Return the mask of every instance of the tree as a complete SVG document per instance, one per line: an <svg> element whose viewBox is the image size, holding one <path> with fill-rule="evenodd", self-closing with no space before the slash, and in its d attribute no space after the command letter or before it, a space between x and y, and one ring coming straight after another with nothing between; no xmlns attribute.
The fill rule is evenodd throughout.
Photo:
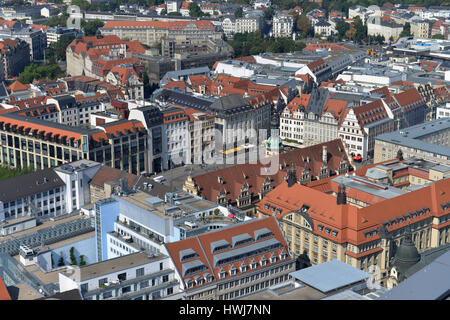
<svg viewBox="0 0 450 320"><path fill-rule="evenodd" d="M71 3L71 5L75 5L79 7L82 11L86 11L86 10L90 9L90 3L86 0L72 0Z"/></svg>
<svg viewBox="0 0 450 320"><path fill-rule="evenodd" d="M354 40L356 39L356 30L354 24L351 24L349 29L346 31L345 35L347 39Z"/></svg>
<svg viewBox="0 0 450 320"><path fill-rule="evenodd" d="M403 27L403 29L399 36L400 37L407 37L411 36L411 27L409 22L406 22Z"/></svg>
<svg viewBox="0 0 450 320"><path fill-rule="evenodd" d="M48 59L50 64L54 64L58 61L56 60L65 61L66 59L66 49L69 44L75 39L75 35L62 35L58 42L51 43L49 47L45 49L46 59Z"/></svg>
<svg viewBox="0 0 450 320"><path fill-rule="evenodd" d="M57 64L50 64L38 66L36 64L32 64L25 67L24 71L19 75L18 81L24 84L28 84L33 82L34 80L38 80L42 79L47 78L54 80L59 77L65 75Z"/></svg>
<svg viewBox="0 0 450 320"><path fill-rule="evenodd" d="M63 252L60 252L60 257L58 262L58 266L60 267L65 265L65 264L63 256Z"/></svg>
<svg viewBox="0 0 450 320"><path fill-rule="evenodd" d="M356 16L352 24L354 26L355 30L355 36L354 40L359 43L365 39L367 38L367 26L363 24L363 23L359 16Z"/></svg>
<svg viewBox="0 0 450 320"><path fill-rule="evenodd" d="M194 17L202 17L204 15L199 6L196 2L190 2L188 6L189 12L189 16Z"/></svg>
<svg viewBox="0 0 450 320"><path fill-rule="evenodd" d="M80 266L82 266L86 265L85 256L86 255L80 255Z"/></svg>
<svg viewBox="0 0 450 320"><path fill-rule="evenodd" d="M171 12L166 15L170 16L181 16L183 15L179 12Z"/></svg>
<svg viewBox="0 0 450 320"><path fill-rule="evenodd" d="M298 17L296 24L297 31L302 35L304 35L301 37L307 37L310 33L312 29L311 23L306 15L307 14L303 14Z"/></svg>
<svg viewBox="0 0 450 320"><path fill-rule="evenodd" d="M345 37L346 33L350 28L350 24L349 24L342 20L339 20L336 24L337 36L338 34L339 40L340 40Z"/></svg>
<svg viewBox="0 0 450 320"><path fill-rule="evenodd" d="M92 36L96 34L98 29L102 28L104 26L104 22L98 19L90 21L82 20L81 22L81 26L83 29L86 36Z"/></svg>
<svg viewBox="0 0 450 320"><path fill-rule="evenodd" d="M274 13L274 9L270 8L266 8L265 10L264 8L264 16L265 20L272 20L275 12Z"/></svg>
<svg viewBox="0 0 450 320"><path fill-rule="evenodd" d="M242 18L243 16L243 10L240 6L235 12L234 14L236 18Z"/></svg>
<svg viewBox="0 0 450 320"><path fill-rule="evenodd" d="M77 265L77 261L74 253L75 248L73 247L71 247L70 250L70 256L71 264L73 265Z"/></svg>
<svg viewBox="0 0 450 320"><path fill-rule="evenodd" d="M436 34L432 36L432 39L436 39L445 40L445 39L444 35L440 34Z"/></svg>

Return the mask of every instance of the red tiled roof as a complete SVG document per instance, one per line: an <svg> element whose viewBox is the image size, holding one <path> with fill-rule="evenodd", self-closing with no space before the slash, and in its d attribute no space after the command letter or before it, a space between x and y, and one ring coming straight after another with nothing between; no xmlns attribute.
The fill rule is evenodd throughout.
<svg viewBox="0 0 450 320"><path fill-rule="evenodd" d="M180 30L184 30L187 25L195 24L199 30L214 30L215 28L213 24L209 21L203 20L191 20L187 21L106 21L103 29L128 28L152 28L157 29Z"/></svg>
<svg viewBox="0 0 450 320"><path fill-rule="evenodd" d="M277 223L275 218L271 217L261 219L255 219L245 223L242 223L223 229L206 233L175 242L164 244L168 251L174 262L175 266L183 281L192 280L197 276L203 277L204 274L209 273L212 277L212 283L219 279L219 273L222 268L226 273L226 278L233 278L228 271L234 266L238 270L237 275L241 275L240 268L242 263L245 263L249 272L255 270L264 270L266 267L259 264L263 256L267 259L267 267L273 267L281 262L292 259L287 243ZM221 240L226 240L231 246L233 237L243 234L248 234L254 238L254 231L266 228L271 231L274 235L259 240L253 241L249 244L238 246L243 248L253 244L271 239L275 239L281 243L281 247L262 254L258 254L249 258L217 266L216 267L214 257L217 253L212 253L211 243ZM201 271L183 276L183 264L187 262L198 260L207 268ZM197 256L181 262L180 252L188 249L194 250ZM255 269L250 269L251 260L255 260L258 264ZM278 257L274 263L270 263L270 258L273 253ZM286 260L280 260L280 255L283 250L286 254ZM219 254L223 252L232 252L235 248L230 248L218 252ZM192 289L186 288L187 291L197 289L200 285L195 285ZM211 283L207 283L203 282L203 286Z"/></svg>
<svg viewBox="0 0 450 320"><path fill-rule="evenodd" d="M328 160L328 167L334 174L338 169L342 158L344 158L349 165L350 163L341 139L337 139L326 142L280 154L279 161L281 168L273 174L265 174L265 170L271 165L264 165L259 162L256 164L241 164L229 167L192 177L201 196L211 201L217 201L217 197L221 191L225 191L227 200L231 202L235 202L239 195L243 184L247 183L249 187L249 193L256 197L262 189L264 183L267 178L272 187L279 185L284 179L289 168L293 163L299 178L305 168L309 168L311 175L314 179L318 176L322 166L322 154L323 146L327 146ZM220 183L217 177L221 177L222 181ZM306 161L309 157L309 163Z"/></svg>
<svg viewBox="0 0 450 320"><path fill-rule="evenodd" d="M127 41L126 43L128 51L135 53L145 53L146 49L143 46L139 41Z"/></svg>
<svg viewBox="0 0 450 320"><path fill-rule="evenodd" d="M17 80L14 82L9 86L6 89L11 92L22 91L28 90L30 87L30 85L28 84L23 84Z"/></svg>
<svg viewBox="0 0 450 320"><path fill-rule="evenodd" d="M12 300L10 295L4 282L3 281L3 280L0 276L0 300Z"/></svg>
<svg viewBox="0 0 450 320"><path fill-rule="evenodd" d="M380 201L366 207L359 208L348 203L344 205L338 205L335 196L299 184L295 184L289 188L285 182L269 192L257 206L260 212L271 215L270 209L265 209L267 204L281 209L281 214L276 214L276 218L280 219L293 210L299 210L304 204L309 207L308 214L314 223L314 233L318 234L333 241L340 243L348 242L357 245L380 238L378 234L367 239L363 232L370 230L378 230L381 224L409 212L428 207L432 216L439 217L448 213L449 209L445 210L439 205L450 200L450 178L435 182L429 186L393 198ZM336 236L317 230L318 223L338 232ZM388 232L404 227L409 221L404 221L393 226L388 225ZM429 219L430 214L424 214L413 219L414 222Z"/></svg>
<svg viewBox="0 0 450 320"><path fill-rule="evenodd" d="M114 182L118 182L122 178L127 178L128 182L128 186L130 189L134 186L137 181L139 177L136 175L117 169L106 166L103 165L97 172L93 177L90 184L98 188L104 189L104 183Z"/></svg>

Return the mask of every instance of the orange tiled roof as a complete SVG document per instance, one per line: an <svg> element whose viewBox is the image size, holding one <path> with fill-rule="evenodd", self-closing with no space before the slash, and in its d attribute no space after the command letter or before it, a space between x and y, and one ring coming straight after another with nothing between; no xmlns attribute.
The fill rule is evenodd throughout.
<svg viewBox="0 0 450 320"><path fill-rule="evenodd" d="M10 295L4 282L3 281L3 280L0 276L0 300L12 300Z"/></svg>
<svg viewBox="0 0 450 320"><path fill-rule="evenodd" d="M213 24L209 21L203 20L190 20L188 21L107 21L102 29L129 28L144 28L176 30L185 30L186 26L192 24L196 25L198 29L203 30L214 30L215 28Z"/></svg>
<svg viewBox="0 0 450 320"><path fill-rule="evenodd" d="M30 87L30 85L28 84L23 84L17 80L14 82L9 86L6 89L11 92L22 91L28 90Z"/></svg>
<svg viewBox="0 0 450 320"><path fill-rule="evenodd" d="M250 265L253 260L259 262L263 256L267 259L267 266L271 267L285 261L280 259L281 252L286 252L286 260L293 259L290 255L288 245L277 223L275 218L271 217L260 219L255 219L248 222L235 225L225 229L221 229L167 244L165 245L170 255L173 259L176 268L185 283L188 280L194 280L196 276L202 277L208 272L212 277L212 282L196 285L192 288L186 288L186 291L195 290L199 287L204 286L219 280L219 273L222 268L226 273L226 278L232 278L229 272L232 267L240 270L241 264L245 263L249 272L266 269L258 263L256 269L251 269ZM270 230L273 235L260 240L253 241L249 244L243 245L242 247L266 240L271 239L275 239L281 243L281 247L262 254L258 254L249 258L217 266L215 264L214 254L211 249L211 243L221 240L225 240L232 245L232 238L238 235L247 233L253 237L255 231L265 228ZM184 276L183 269L183 263L194 260L198 260L205 266L204 270ZM180 252L188 249L193 250L198 255L192 258L182 261ZM270 258L273 253L278 257L274 263L270 263ZM239 276L242 272L238 271L235 276ZM223 251L231 251L234 249L230 248Z"/></svg>

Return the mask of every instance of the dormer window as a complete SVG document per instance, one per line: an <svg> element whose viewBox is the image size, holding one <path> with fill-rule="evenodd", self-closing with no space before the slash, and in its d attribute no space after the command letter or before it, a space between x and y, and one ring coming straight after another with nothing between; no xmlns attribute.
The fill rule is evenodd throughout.
<svg viewBox="0 0 450 320"><path fill-rule="evenodd" d="M263 256L260 262L261 266L266 266L267 262L267 260L265 256Z"/></svg>
<svg viewBox="0 0 450 320"><path fill-rule="evenodd" d="M244 263L242 263L240 269L242 273L247 271L247 265Z"/></svg>
<svg viewBox="0 0 450 320"><path fill-rule="evenodd" d="M219 278L221 279L225 278L226 274L225 270L222 268L219 272Z"/></svg>
<svg viewBox="0 0 450 320"><path fill-rule="evenodd" d="M234 265L230 268L229 272L231 276L232 276L236 275L237 271L237 269Z"/></svg>
<svg viewBox="0 0 450 320"><path fill-rule="evenodd" d="M275 263L277 259L275 254L273 253L270 258L270 263Z"/></svg>
<svg viewBox="0 0 450 320"><path fill-rule="evenodd" d="M254 259L252 260L250 265L251 269L253 269L257 268L257 263Z"/></svg>
<svg viewBox="0 0 450 320"><path fill-rule="evenodd" d="M280 260L282 260L286 259L287 255L285 251L282 251L280 254Z"/></svg>

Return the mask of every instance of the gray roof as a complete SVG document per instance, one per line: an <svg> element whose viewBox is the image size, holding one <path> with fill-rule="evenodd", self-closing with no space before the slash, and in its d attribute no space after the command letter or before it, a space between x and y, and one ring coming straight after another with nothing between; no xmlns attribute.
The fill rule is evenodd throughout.
<svg viewBox="0 0 450 320"><path fill-rule="evenodd" d="M59 176L55 173L53 169L48 168L46 169L0 181L0 201L7 202L28 196L54 189L65 185Z"/></svg>
<svg viewBox="0 0 450 320"><path fill-rule="evenodd" d="M234 113L248 111L253 109L247 101L239 95L235 94L219 98L219 99L210 105L209 110L214 113L219 115L234 114Z"/></svg>
<svg viewBox="0 0 450 320"><path fill-rule="evenodd" d="M232 244L234 248L238 242L245 241L251 241L254 239L247 233L243 234L240 234L232 237Z"/></svg>
<svg viewBox="0 0 450 320"><path fill-rule="evenodd" d="M402 282L378 299L382 300L439 300L448 298L450 294L450 250L448 252L442 255L431 263Z"/></svg>
<svg viewBox="0 0 450 320"><path fill-rule="evenodd" d="M210 70L207 66L203 66L205 67L202 67L172 71L167 72L163 77L160 82L162 87L163 86L168 83L168 79L178 79L182 77L193 75L206 74L210 72Z"/></svg>
<svg viewBox="0 0 450 320"><path fill-rule="evenodd" d="M378 170L375 168L369 168L366 173L366 177L376 179L380 179L387 178L387 174Z"/></svg>
<svg viewBox="0 0 450 320"><path fill-rule="evenodd" d="M187 275L186 274L190 269L197 268L203 266L206 270L207 268L204 264L204 263L197 259L197 260L187 262L182 264L182 271L183 277Z"/></svg>
<svg viewBox="0 0 450 320"><path fill-rule="evenodd" d="M439 119L412 126L407 128L389 133L382 134L377 136L375 140L384 141L401 146L438 154L450 157L450 147L434 144L421 140L431 135L444 130L450 130L450 118L445 118L443 119Z"/></svg>
<svg viewBox="0 0 450 320"><path fill-rule="evenodd" d="M338 260L334 260L289 273L292 277L308 285L325 293L362 281L370 277L370 274L358 269Z"/></svg>

